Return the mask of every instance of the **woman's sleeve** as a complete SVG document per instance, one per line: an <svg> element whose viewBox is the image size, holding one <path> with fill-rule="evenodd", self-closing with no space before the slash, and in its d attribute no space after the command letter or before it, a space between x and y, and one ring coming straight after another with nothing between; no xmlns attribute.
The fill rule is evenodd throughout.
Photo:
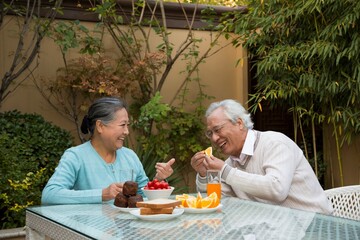
<svg viewBox="0 0 360 240"><path fill-rule="evenodd" d="M42 204L67 204L90 203L102 203L102 189L78 190L74 190L74 185L76 180L79 176L79 171L81 162L77 158L75 154L68 150L62 156L58 166L56 168L54 173L48 182L43 190L41 200Z"/></svg>

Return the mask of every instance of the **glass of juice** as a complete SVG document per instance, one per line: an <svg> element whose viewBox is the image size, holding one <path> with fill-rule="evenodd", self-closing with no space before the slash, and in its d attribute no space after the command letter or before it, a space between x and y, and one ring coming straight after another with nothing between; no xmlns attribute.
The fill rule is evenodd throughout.
<svg viewBox="0 0 360 240"><path fill-rule="evenodd" d="M215 191L219 199L221 198L221 186L220 175L220 171L218 170L207 170L207 194L208 196Z"/></svg>

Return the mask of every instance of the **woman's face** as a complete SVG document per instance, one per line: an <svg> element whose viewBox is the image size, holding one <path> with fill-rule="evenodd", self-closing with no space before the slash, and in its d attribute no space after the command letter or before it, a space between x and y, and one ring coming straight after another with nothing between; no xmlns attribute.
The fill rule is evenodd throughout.
<svg viewBox="0 0 360 240"><path fill-rule="evenodd" d="M107 124L105 124L101 122L99 124L100 129L99 130L100 136L105 147L114 151L122 147L126 138L129 134L129 119L127 111L125 108L119 110L115 113L115 117L113 121Z"/></svg>

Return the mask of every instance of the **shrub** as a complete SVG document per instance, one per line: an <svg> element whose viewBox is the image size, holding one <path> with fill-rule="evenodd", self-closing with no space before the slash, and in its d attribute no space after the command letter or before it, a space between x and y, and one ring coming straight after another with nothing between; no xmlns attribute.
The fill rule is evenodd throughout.
<svg viewBox="0 0 360 240"><path fill-rule="evenodd" d="M25 226L25 208L32 205L39 205L41 198L41 191L52 174L64 150L72 146L73 142L70 133L44 120L41 116L34 114L22 114L16 110L14 111L0 113L0 176L1 174L0 185L1 189L0 200L1 229Z"/></svg>
<svg viewBox="0 0 360 240"><path fill-rule="evenodd" d="M204 109L193 102L195 106L193 112L189 113L179 107L172 107L169 105L161 102L162 97L158 91L151 100L140 108L140 113L137 117L136 114L129 114L135 116L132 127L139 133L135 141L140 145L135 148L138 155L142 158L143 164L148 166L147 160L167 161L174 157L176 161L173 167L175 173L168 179L171 184L176 186L176 191L182 192L187 191L192 184L188 173L194 171L190 164L190 160L193 154L206 148L209 144L204 135L204 125L202 121L204 114ZM154 162L148 169L154 169ZM148 173L149 178L156 173Z"/></svg>

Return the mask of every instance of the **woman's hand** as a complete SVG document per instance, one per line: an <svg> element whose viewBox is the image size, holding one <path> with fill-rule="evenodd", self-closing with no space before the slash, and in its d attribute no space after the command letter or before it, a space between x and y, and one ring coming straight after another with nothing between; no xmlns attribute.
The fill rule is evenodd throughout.
<svg viewBox="0 0 360 240"><path fill-rule="evenodd" d="M106 188L102 189L102 201L106 201L114 199L119 192L122 192L123 187L123 183L113 183Z"/></svg>
<svg viewBox="0 0 360 240"><path fill-rule="evenodd" d="M173 170L171 166L175 163L175 158L173 158L166 163L162 163L160 162L156 163L155 167L157 172L155 176L155 178L160 180L168 178L173 172Z"/></svg>
<svg viewBox="0 0 360 240"><path fill-rule="evenodd" d="M191 165L194 169L194 170L200 174L200 176L205 177L206 175L206 171L207 169L205 163L206 165L205 152L203 151L199 151L201 152L197 152L191 159Z"/></svg>

